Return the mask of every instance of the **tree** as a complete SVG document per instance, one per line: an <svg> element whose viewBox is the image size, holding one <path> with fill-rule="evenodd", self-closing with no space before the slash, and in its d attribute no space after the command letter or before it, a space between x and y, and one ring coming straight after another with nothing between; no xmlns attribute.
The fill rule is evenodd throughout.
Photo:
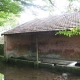
<svg viewBox="0 0 80 80"><path fill-rule="evenodd" d="M36 12L34 12L34 10L32 10L31 8L35 7L34 8L41 9L41 10L45 10L46 7L45 6L41 6L33 3L33 1L35 1L35 0L0 0L0 26L1 26L7 23L10 24L11 21L13 22L14 20L17 21L15 20L17 16L18 18L20 12L23 11L25 7L33 12L32 13L35 13L36 14ZM13 24L14 24L14 23Z"/></svg>
<svg viewBox="0 0 80 80"><path fill-rule="evenodd" d="M21 5L19 5L19 3L15 1L9 0L0 0L0 26L9 21L10 16L12 15L16 17L17 15L18 17L18 15L23 9Z"/></svg>
<svg viewBox="0 0 80 80"><path fill-rule="evenodd" d="M16 19L16 17L20 15L18 14L25 9L27 9L31 11L32 13L36 15L38 13L36 12L35 11L33 8L42 10L47 11L51 12L49 13L54 12L54 7L56 7L55 2L55 0L42 0L45 4L43 6L38 4L36 4L33 2L37 0L0 0L0 25L3 25L8 22L10 24L9 22L12 22L10 21ZM70 11L72 7L72 5L71 7L69 4L67 12L68 11ZM71 3L74 1L80 1L80 0L67 0Z"/></svg>
<svg viewBox="0 0 80 80"><path fill-rule="evenodd" d="M78 3L79 4L80 2L80 0L68 0L69 2L69 4L67 8L69 13L69 11L80 11L80 5L75 5L74 3Z"/></svg>

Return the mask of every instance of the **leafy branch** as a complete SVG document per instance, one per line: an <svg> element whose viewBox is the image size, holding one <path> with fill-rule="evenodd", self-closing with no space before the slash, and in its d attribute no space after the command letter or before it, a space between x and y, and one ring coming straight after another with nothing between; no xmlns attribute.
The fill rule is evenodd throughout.
<svg viewBox="0 0 80 80"><path fill-rule="evenodd" d="M68 30L62 30L58 31L55 35L59 35L57 34L64 35L70 37L74 36L75 35L80 35L80 29L77 25L75 28L71 28Z"/></svg>

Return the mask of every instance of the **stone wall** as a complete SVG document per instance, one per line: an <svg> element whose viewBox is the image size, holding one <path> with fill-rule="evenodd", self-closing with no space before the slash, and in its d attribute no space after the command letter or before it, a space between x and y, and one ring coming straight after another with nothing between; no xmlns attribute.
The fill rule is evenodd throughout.
<svg viewBox="0 0 80 80"><path fill-rule="evenodd" d="M52 33L48 33L48 32L46 33L42 33L37 35L38 37L38 43L39 59L40 59L44 60L45 58L45 60L50 58L53 59L64 59L75 60L79 60L80 56L80 36L67 37L62 35L58 35L56 36ZM16 35L11 35L5 36L5 49L6 57L14 57L12 56L17 57L25 57L27 59L34 59L34 58L36 55L36 34L20 34Z"/></svg>

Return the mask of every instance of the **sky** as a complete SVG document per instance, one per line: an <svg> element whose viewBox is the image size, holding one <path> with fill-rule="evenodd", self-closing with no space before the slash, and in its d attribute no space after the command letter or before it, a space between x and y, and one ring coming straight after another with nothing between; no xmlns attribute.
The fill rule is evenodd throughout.
<svg viewBox="0 0 80 80"><path fill-rule="evenodd" d="M26 10L24 10L26 11L22 13L20 19L19 20L19 24L21 24L34 19L37 18L43 18L48 17L50 13L48 11L44 11L36 9L34 10L39 13L38 16L34 17L36 16L32 15L30 11ZM66 0L55 0L55 3L56 7L54 7L54 11L53 15L55 15L58 14L56 15L63 13L61 12L65 12L65 9L68 4L68 1ZM38 6L38 4L43 6L44 5L46 4L41 0L35 0L34 4L35 2Z"/></svg>
<svg viewBox="0 0 80 80"><path fill-rule="evenodd" d="M48 11L44 11L37 9L32 9L38 13L38 15L36 16L32 15L32 13L28 10L26 10L22 13L20 18L19 19L19 24L22 24L28 21L32 20L36 18L44 18L49 16L50 14ZM68 4L69 6L69 1L67 0L55 0L55 5L53 11L55 11L51 14L53 15L59 15L65 13L67 9ZM34 3L38 5L41 5L42 6L46 4L41 0L35 0L35 2ZM75 0L72 4L74 5L73 8L77 7L78 9L80 7L80 3L76 1Z"/></svg>

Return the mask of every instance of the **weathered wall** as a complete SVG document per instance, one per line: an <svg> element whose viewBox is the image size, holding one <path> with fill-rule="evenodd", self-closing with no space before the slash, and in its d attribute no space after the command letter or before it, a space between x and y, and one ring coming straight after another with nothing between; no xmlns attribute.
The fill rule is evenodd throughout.
<svg viewBox="0 0 80 80"><path fill-rule="evenodd" d="M47 53L48 54L52 54L51 58L52 57L58 58L69 59L75 59L73 60L78 59L80 58L80 36L75 36L71 37L61 36L47 35L46 34L45 39L43 35L43 37L38 40L40 40L39 47L39 52L43 54ZM54 52L55 55L53 55Z"/></svg>
<svg viewBox="0 0 80 80"><path fill-rule="evenodd" d="M52 33L40 33L42 34L38 34L38 45L39 57L53 58L64 59L69 59L76 60L80 58L80 36L67 37L62 35L58 36L56 36ZM11 35L5 36L5 49L7 57L16 56L14 57L19 56L26 56L24 57L29 58L31 56L36 56L36 35L34 34L21 34L19 35Z"/></svg>
<svg viewBox="0 0 80 80"><path fill-rule="evenodd" d="M2 55L3 57L4 53L4 44L0 44L0 55Z"/></svg>
<svg viewBox="0 0 80 80"><path fill-rule="evenodd" d="M26 56L26 52L27 54L30 49L31 43L31 37L27 35L12 35L8 36L5 36L4 40L5 38L5 51L7 52L5 52L8 58L8 56L10 57L11 56L15 56L16 57L21 56L25 54ZM8 55L9 53L11 55Z"/></svg>

